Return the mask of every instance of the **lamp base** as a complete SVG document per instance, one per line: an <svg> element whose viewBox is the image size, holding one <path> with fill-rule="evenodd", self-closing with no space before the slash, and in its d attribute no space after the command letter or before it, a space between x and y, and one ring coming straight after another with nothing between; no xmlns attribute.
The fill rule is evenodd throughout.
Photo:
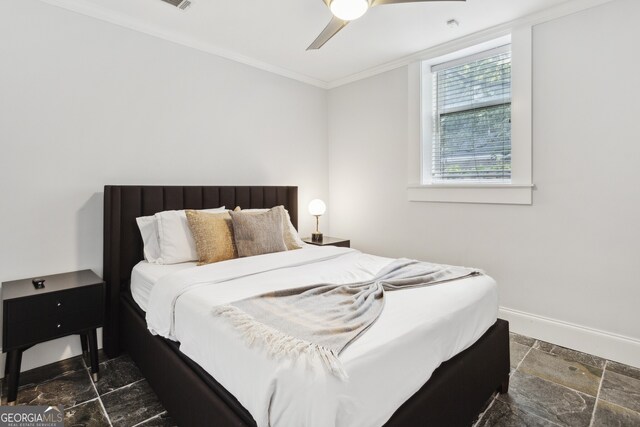
<svg viewBox="0 0 640 427"><path fill-rule="evenodd" d="M314 232L313 234L312 232L312 241L318 243L322 243L323 241L323 234L318 232Z"/></svg>

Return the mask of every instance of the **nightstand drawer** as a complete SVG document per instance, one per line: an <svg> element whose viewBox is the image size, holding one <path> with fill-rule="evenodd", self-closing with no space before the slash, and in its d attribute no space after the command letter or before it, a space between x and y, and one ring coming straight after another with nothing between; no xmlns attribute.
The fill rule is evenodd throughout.
<svg viewBox="0 0 640 427"><path fill-rule="evenodd" d="M74 311L62 314L35 317L27 321L13 323L10 328L6 329L5 341L3 344L3 350L31 345L81 331L101 326L103 321L103 314L102 309L85 310L79 311Z"/></svg>
<svg viewBox="0 0 640 427"><path fill-rule="evenodd" d="M102 285L96 285L58 292L53 292L37 296L26 298L22 298L5 301L5 319L10 324L31 321L33 321L55 315L62 316L71 311L78 311L79 307L84 310L101 311L103 306L103 295L104 289Z"/></svg>

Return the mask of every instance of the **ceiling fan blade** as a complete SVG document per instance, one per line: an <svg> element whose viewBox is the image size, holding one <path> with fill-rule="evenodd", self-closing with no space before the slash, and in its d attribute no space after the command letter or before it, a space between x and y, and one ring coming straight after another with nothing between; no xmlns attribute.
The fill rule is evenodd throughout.
<svg viewBox="0 0 640 427"><path fill-rule="evenodd" d="M371 4L371 7L385 4L394 4L405 3L422 2L443 1L467 1L465 0L373 0Z"/></svg>
<svg viewBox="0 0 640 427"><path fill-rule="evenodd" d="M332 18L332 19L322 32L320 34L306 50L316 50L320 48L336 34L350 22L348 21L344 21L335 17Z"/></svg>

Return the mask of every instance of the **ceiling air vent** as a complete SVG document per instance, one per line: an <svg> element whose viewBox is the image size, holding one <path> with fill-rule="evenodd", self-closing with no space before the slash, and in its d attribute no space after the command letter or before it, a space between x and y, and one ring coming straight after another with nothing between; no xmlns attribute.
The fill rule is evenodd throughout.
<svg viewBox="0 0 640 427"><path fill-rule="evenodd" d="M189 0L161 0L169 4L182 10L186 10L187 8L191 6L192 2Z"/></svg>

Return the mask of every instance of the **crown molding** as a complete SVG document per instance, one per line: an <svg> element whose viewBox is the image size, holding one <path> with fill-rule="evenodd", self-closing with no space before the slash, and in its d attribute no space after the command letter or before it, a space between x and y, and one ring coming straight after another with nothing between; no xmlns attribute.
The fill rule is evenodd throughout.
<svg viewBox="0 0 640 427"><path fill-rule="evenodd" d="M331 89L361 80L405 66L415 62L434 58L481 43L510 34L514 27L526 25L532 26L556 19L608 3L615 0L572 0L562 4L530 15L461 37L415 53L345 77L328 82L328 88Z"/></svg>
<svg viewBox="0 0 640 427"><path fill-rule="evenodd" d="M157 26L151 25L143 21L90 4L82 0L40 0L41 2L116 25L191 48L265 71L324 89L328 89L328 82L317 79L271 64L231 51L170 31L163 30Z"/></svg>
<svg viewBox="0 0 640 427"><path fill-rule="evenodd" d="M453 40L365 70L351 75L328 82L305 75L231 51L220 48L208 43L154 26L140 20L89 4L82 0L39 0L42 2L152 36L214 55L323 89L331 89L402 67L414 62L437 57L453 51L509 34L514 27L522 25L535 25L608 3L615 0L571 0L554 7Z"/></svg>

